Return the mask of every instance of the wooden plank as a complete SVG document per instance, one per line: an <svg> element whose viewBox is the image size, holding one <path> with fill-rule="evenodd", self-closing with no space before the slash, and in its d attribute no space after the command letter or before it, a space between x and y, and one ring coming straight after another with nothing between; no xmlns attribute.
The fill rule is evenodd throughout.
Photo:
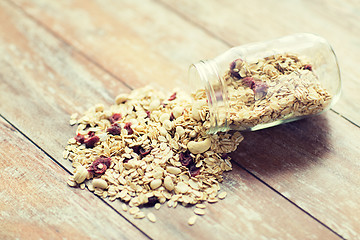
<svg viewBox="0 0 360 240"><path fill-rule="evenodd" d="M69 174L60 167L1 118L0 119L0 154L1 158L0 191L0 239L7 239L120 239L148 239L147 237L90 192L77 189L69 188L65 183Z"/></svg>
<svg viewBox="0 0 360 240"><path fill-rule="evenodd" d="M259 0L251 1L228 0L222 1L211 0L206 2L189 0L182 1L170 0L158 0L170 9L182 16L195 25L205 29L213 36L224 41L230 46L236 46L252 42L268 40L299 32L315 33L327 39L335 50L340 65L343 84L343 92L340 100L333 108L334 110L360 126L360 112L357 104L360 100L360 78L360 69L357 64L360 60L360 5L359 1L341 1L335 0L301 1L289 0L273 1L263 1ZM214 48L213 52L215 56L222 53Z"/></svg>
<svg viewBox="0 0 360 240"><path fill-rule="evenodd" d="M140 4L133 1L89 1L85 0L77 1L38 1L13 1L39 22L53 31L71 45L82 52L118 78L135 88L141 86L152 83L164 89L172 89L186 84L187 71L190 64L199 60L211 49L218 51L223 51L228 47L209 37L202 31L191 31L194 27L179 17L173 14L167 14L162 7L147 0ZM208 39L204 42L200 42L195 39ZM63 12L64 9L70 9Z"/></svg>
<svg viewBox="0 0 360 240"><path fill-rule="evenodd" d="M347 239L352 239L360 235L360 190L358 186L360 181L360 165L359 161L360 151L359 139L360 135L359 128L344 121L339 120L335 113L329 112L326 114L278 127L256 132L245 133L245 139L233 156L236 161L303 209L312 214L322 222Z"/></svg>
<svg viewBox="0 0 360 240"><path fill-rule="evenodd" d="M74 134L63 119L69 117L69 111L81 109L88 104L100 101L108 104L113 86L105 84L117 81L104 73L75 53L69 54L69 46L59 41L7 4L1 2L0 15L7 19L1 27L0 33L1 53L0 64L7 67L1 68L2 79L0 86L1 92L0 101L5 104L0 105L0 112L24 133L43 149L52 155L68 169L72 169L68 163L59 160L65 141L65 137L70 138ZM188 218L193 213L191 208L179 207L175 210L164 207L156 213L158 220L155 225L145 220L135 220L126 213L121 213L151 237L156 239L187 238L199 237L209 239L215 239L222 237L228 239L249 238L274 238L339 239L335 234L283 198L278 195L239 167L235 166L233 171L226 175L226 180L222 186L224 190L229 191L229 197L221 203L209 206L207 216L199 219L198 223L193 227L188 227L186 223ZM53 86L56 97L47 93L48 89L40 84L48 81L48 72L54 72ZM109 203L120 212L120 202ZM34 62L36 58L36 65L32 68L23 67ZM40 66L46 63L47 70L42 73ZM83 98L83 95L94 91L91 97ZM34 91L38 97L28 94ZM87 80L85 85L83 75L84 73ZM31 101L32 105L27 104L26 101ZM72 74L68 74L69 68ZM149 209L143 211L155 211Z"/></svg>

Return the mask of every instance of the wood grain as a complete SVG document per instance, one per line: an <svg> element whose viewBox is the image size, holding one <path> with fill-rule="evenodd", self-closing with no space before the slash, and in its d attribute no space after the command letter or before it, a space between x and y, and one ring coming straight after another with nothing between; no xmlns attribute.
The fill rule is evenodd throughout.
<svg viewBox="0 0 360 240"><path fill-rule="evenodd" d="M263 1L259 0L251 1L228 0L222 1L211 0L204 3L200 0L187 0L183 1L169 0L158 0L170 9L182 16L190 22L204 29L214 37L227 43L229 47L245 44L252 42L268 40L300 32L307 32L317 34L327 39L334 49L339 62L343 84L343 89L341 99L333 108L338 113L360 126L360 110L358 104L360 97L358 93L360 89L360 69L357 64L360 60L360 1L343 1L335 0L323 1L319 0L315 1L308 0L304 1L289 0L273 1ZM223 53L214 49L213 54L217 55Z"/></svg>
<svg viewBox="0 0 360 240"><path fill-rule="evenodd" d="M211 49L218 51L224 51L228 46L211 38L201 30L193 31L194 27L175 14L170 13L163 7L146 0L140 4L131 0L119 1L89 1L85 0L75 1L46 1L41 0L31 1L23 1L13 1L35 19L55 33L59 37L63 39L122 81L135 88L150 83L164 89L172 89L176 87L183 86L186 81L188 68L191 63L199 60ZM195 39L208 39L201 42Z"/></svg>
<svg viewBox="0 0 360 240"><path fill-rule="evenodd" d="M235 161L239 163L303 209L317 217L321 221L347 239L353 239L360 234L360 190L358 186L360 179L360 165L359 161L360 149L358 140L360 136L359 128L344 121L340 121L335 113L329 112L323 115L274 128L245 134L245 140L233 155Z"/></svg>
<svg viewBox="0 0 360 240"><path fill-rule="evenodd" d="M1 158L0 191L0 239L100 239L148 239L145 235L116 213L91 193L68 187L65 183L68 177L68 173L58 166L48 157L12 127L2 119L0 119L0 154Z"/></svg>
<svg viewBox="0 0 360 240"><path fill-rule="evenodd" d="M112 92L116 91L111 84L119 85L120 90L124 90L116 79L105 73L80 55L70 51L72 47L60 41L30 20L24 14L7 4L1 2L0 15L7 19L2 26L0 41L2 48L0 64L7 67L1 68L2 75L0 87L2 94L0 100L4 104L0 106L0 112L25 134L45 151L50 154L66 168L71 170L70 163L60 160L62 151L67 138L73 136L75 129L68 128L66 119L70 111L81 110L87 105L102 101L109 104ZM338 239L337 235L290 203L238 166L234 166L234 170L226 175L226 180L222 186L224 190L229 191L229 197L220 203L208 207L208 214L199 220L195 227L188 227L186 223L188 218L193 213L191 208L179 207L175 210L164 207L157 213L158 221L155 225L145 220L135 220L126 213L120 211L120 202L109 203L120 213L152 238L161 239L177 238L182 239L198 238L215 239L222 237L227 239L250 238L266 238L287 239L292 238L315 239ZM55 93L49 94L45 84L49 78L48 72L54 72L52 84ZM46 64L46 69L42 72L38 67ZM25 67L35 62L32 68ZM129 82L137 80L129 78Z"/></svg>
<svg viewBox="0 0 360 240"><path fill-rule="evenodd" d="M156 50L161 49L158 53L167 57L169 62L180 63L174 67L181 67L186 59L190 60L194 58L194 53L188 50L189 56L185 58L183 46L192 46L196 43L200 43L205 46L196 46L203 55L196 55L204 58L213 57L230 46L258 40L267 39L296 32L309 30L319 33L330 40L335 49L340 48L339 60L347 62L342 75L357 73L352 61L359 56L350 51L350 46L357 47L352 44L356 39L356 15L346 15L350 11L347 5L337 9L332 5L326 5L326 11L335 14L337 10L348 24L355 28L355 32L346 35L347 46L343 47L333 33L323 26L329 21L334 24L334 28L340 29L344 23L334 23L333 17L330 21L329 16L318 11L319 2L309 3L309 9L304 4L294 9L291 2L287 3L283 2L278 9L270 8L270 2L267 8L258 8L260 2L256 1L247 4L245 9L243 4L229 1L224 4L234 8L224 8L214 1L206 5L198 1L189 1L184 3L164 1L168 7L185 17L191 24L166 13L161 7L149 3L139 6L135 3L124 1L116 3L110 7L104 2L92 2L88 4L68 5L58 2L49 3L39 0L30 2L15 1L30 15L74 45L80 52L90 48L95 50L84 52L95 59L105 68L117 76L116 70L113 65L103 65L107 56L100 54L106 51L107 45L102 45L103 39L92 34L92 42L86 40L90 37L83 36L82 32L94 25L101 29L111 29L100 21L91 25L81 24L76 25L69 21L63 21L68 17L75 19L79 16L79 8L88 19L95 8L97 16L105 22L110 20L114 25L124 27L127 35L130 30L137 32L129 38L137 37L147 42L149 49L154 52L148 54L156 54ZM306 209L314 216L324 221L345 236L353 236L359 232L356 226L356 217L349 213L360 206L355 199L347 210L342 209L336 203L340 201L338 194L326 196L329 186L343 185L352 189L349 183L358 181L357 173L351 172L356 165L356 155L351 155L348 159L351 165L326 165L330 182L314 182L309 178L303 177L299 174L287 175L282 180L284 187L280 190L284 196L289 197L286 193L293 192L290 199ZM355 91L357 83L352 79L344 82L343 104L339 104L342 113L351 119L356 119L358 114L354 100L358 97ZM336 124L342 125L358 133L358 130L333 113L326 116ZM254 173L277 189L276 181L271 181L272 176L267 176L265 170L258 175L256 169L250 168ZM160 20L166 19L178 28L172 28L165 38L161 33L167 28ZM144 29L139 27L133 28L132 22L136 26L143 25L134 16L136 12L142 16L146 16L147 24ZM274 157L280 156L285 151L292 151L287 145L287 138L281 137L279 141L285 150L279 152ZM173 48L167 55L169 47L165 39L169 41L178 41L178 55ZM338 157L337 153L331 148L326 148L326 155L336 162ZM118 77L136 88L139 79L130 77L126 78ZM348 172L347 178L340 178L336 176L339 166L343 172ZM200 26L209 32L205 34L199 34L193 26ZM264 141L259 137L256 141L246 140L251 145L260 145ZM341 135L341 130L332 127L330 134ZM264 159L254 159L253 155L247 155L248 162L256 162ZM224 41L215 44L210 34ZM271 16L271 21L258 22L265 16ZM127 9L121 14L115 14L113 9ZM333 138L328 144L333 146L337 145L337 139ZM358 198L359 191L351 191L353 198ZM285 128L286 136L292 136L292 130ZM295 163L290 162L281 168L283 170L297 162L294 158ZM321 204L321 199L327 196L328 204ZM309 132L300 132L300 139L304 138ZM347 147L356 151L357 145L353 144ZM320 200L314 201L309 197L304 200L304 196L311 196ZM301 21L296 22L292 15L297 15ZM109 31L109 35L116 37L118 33ZM316 189L324 194L313 195ZM156 11L160 17L155 18L152 13ZM175 29L187 29L187 35L181 31ZM311 161L311 156L307 156L303 161ZM319 175L315 174L320 180L327 174ZM132 59L131 64L137 65L136 59ZM236 28L228 22L239 24ZM161 81L161 79L152 79L150 75L151 81ZM284 15L288 20L283 22ZM345 59L344 53L350 57ZM77 39L83 39L80 44ZM131 54L137 54L130 49ZM165 79L170 75L164 74ZM336 214L342 215L337 219ZM341 136L346 139L346 134ZM273 167L269 163L268 168ZM190 40L188 35L193 36ZM144 45L139 47L145 49ZM240 153L245 149L241 148ZM101 53L96 54L92 51Z"/></svg>

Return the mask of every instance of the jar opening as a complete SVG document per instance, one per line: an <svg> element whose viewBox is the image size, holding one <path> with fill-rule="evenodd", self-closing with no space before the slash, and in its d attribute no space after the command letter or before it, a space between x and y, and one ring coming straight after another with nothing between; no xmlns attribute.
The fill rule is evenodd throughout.
<svg viewBox="0 0 360 240"><path fill-rule="evenodd" d="M219 72L216 63L210 60L205 61L201 61L198 63L190 65L189 74L190 85L193 91L195 90L204 89L207 96L207 101L209 109L210 117L210 127L208 131L209 134L215 133L221 131L226 131L230 130L228 122L228 104L227 87L221 76L219 76Z"/></svg>

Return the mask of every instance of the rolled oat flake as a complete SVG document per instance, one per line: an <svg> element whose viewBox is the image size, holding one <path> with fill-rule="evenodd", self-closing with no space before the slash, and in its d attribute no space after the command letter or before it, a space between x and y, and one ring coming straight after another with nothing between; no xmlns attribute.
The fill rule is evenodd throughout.
<svg viewBox="0 0 360 240"><path fill-rule="evenodd" d="M302 33L292 35L269 41L259 42L232 48L215 58L210 60L201 61L192 65L189 70L189 84L192 90L197 89L193 96L196 101L193 105L193 117L204 116L211 116L205 124L209 133L232 130L257 130L296 120L313 115L319 114L332 107L339 98L341 86L340 71L334 51L326 40L316 35ZM196 104L206 102L207 104Z"/></svg>

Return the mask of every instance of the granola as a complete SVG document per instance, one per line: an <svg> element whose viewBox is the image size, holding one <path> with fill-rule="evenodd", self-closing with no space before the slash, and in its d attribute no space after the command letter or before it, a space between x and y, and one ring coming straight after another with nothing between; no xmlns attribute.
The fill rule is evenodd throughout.
<svg viewBox="0 0 360 240"><path fill-rule="evenodd" d="M229 68L225 73L223 77L227 92L227 114L219 114L218 124L228 124L230 129L244 130L256 127L261 128L261 124L268 124L273 122L299 119L301 117L316 114L321 112L329 107L332 100L332 96L326 89L322 87L308 60L301 58L294 54L285 54L274 55L252 62L248 62L238 58L229 64ZM204 89L200 89L194 94L194 98L199 102L204 101L207 97ZM203 104L195 115L204 116L209 116L209 107ZM212 127L211 123L207 123L205 126Z"/></svg>
<svg viewBox="0 0 360 240"><path fill-rule="evenodd" d="M149 87L133 90L130 94L118 96L115 104L107 108L101 105L97 105L90 109L77 120L77 129L75 137L69 140L64 155L73 163L76 179L69 177L70 185L75 186L85 181L89 189L97 195L108 198L112 201L119 199L129 204L131 210L140 206L168 202L169 206L176 207L177 203L188 204L195 204L216 199L220 188L219 183L223 180L222 173L231 169L230 157L224 154L234 150L243 138L239 132L233 134L223 133L216 135L208 135L203 125L204 115L198 120L192 117L192 105L187 96L178 91L168 96ZM87 169L86 178L83 170Z"/></svg>

